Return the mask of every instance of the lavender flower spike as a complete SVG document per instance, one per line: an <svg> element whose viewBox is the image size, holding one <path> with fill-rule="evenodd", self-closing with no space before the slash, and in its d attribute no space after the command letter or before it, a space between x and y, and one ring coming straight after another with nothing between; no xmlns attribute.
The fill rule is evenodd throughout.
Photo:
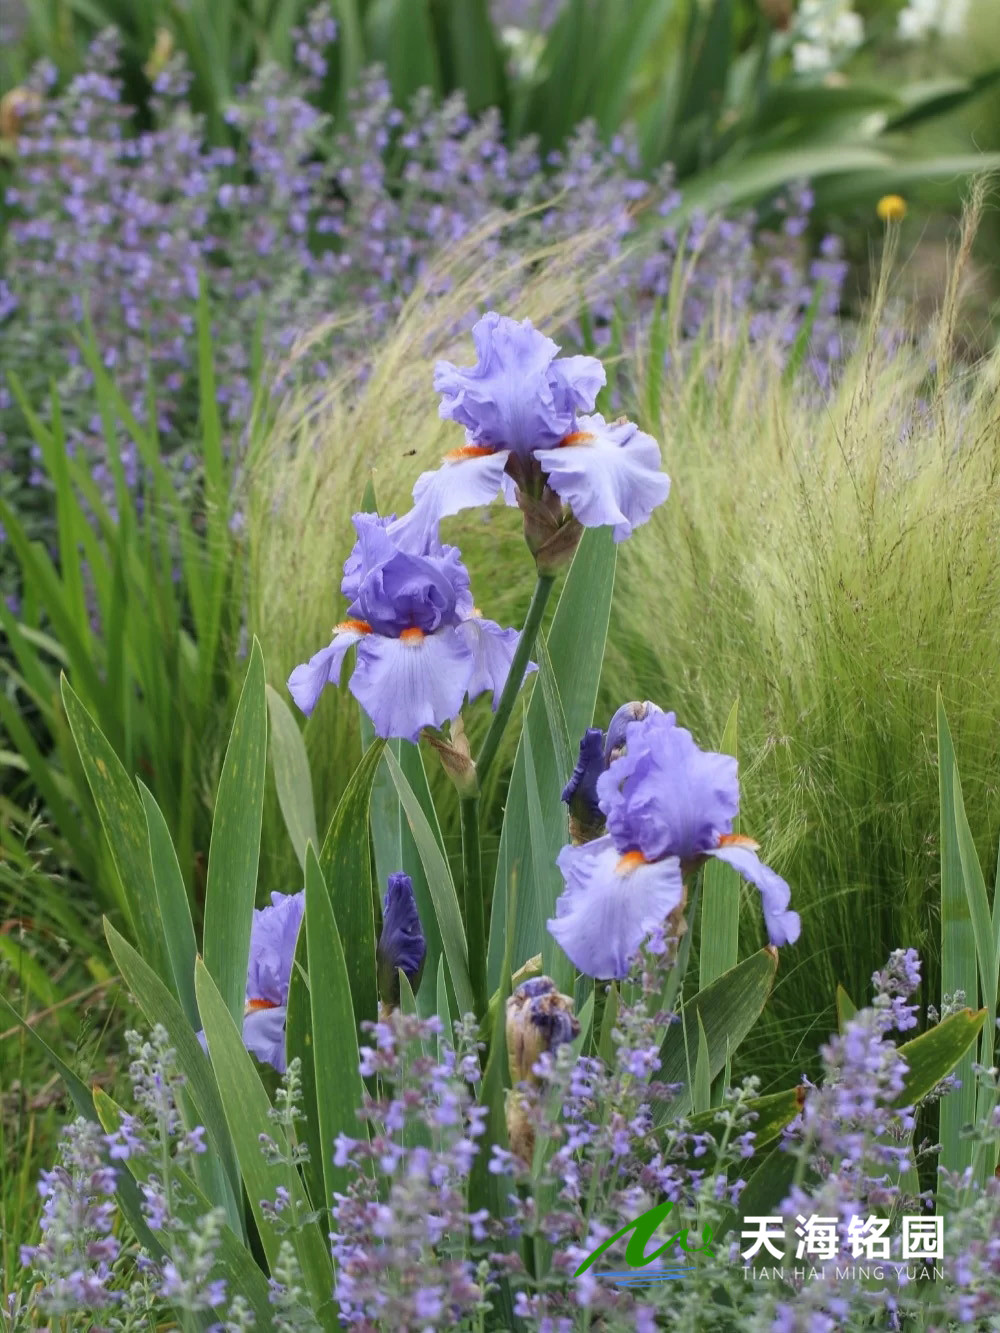
<svg viewBox="0 0 1000 1333"><path fill-rule="evenodd" d="M426 942L416 904L411 877L403 873L389 875L387 890L383 903L383 924L376 951L376 960L379 992L384 1005L391 1008L398 1007L400 1000L398 971L403 972L415 994L419 986L426 955Z"/></svg>
<svg viewBox="0 0 1000 1333"><path fill-rule="evenodd" d="M730 832L740 806L736 759L698 749L688 731L677 727L674 714L656 711L625 726L625 750L597 780L598 801L607 821L607 835L582 846L564 846L557 861L567 887L556 905L556 916L547 923L550 931L580 971L599 977L624 977L643 940L684 904L682 873L711 856L729 863L760 890L769 939L775 946L794 942L800 934L800 916L789 908L790 890L785 881L757 858L755 842Z"/></svg>
<svg viewBox="0 0 1000 1333"><path fill-rule="evenodd" d="M448 455L439 469L422 474L413 489L414 509L399 522L417 536L427 535L441 518L491 501L502 490L509 504L520 495L527 514L542 495L559 513L562 500L582 527L612 526L615 542L627 538L669 494L669 480L661 470L657 442L624 419L612 424L591 412L606 376L598 359L587 356L559 357L559 346L532 326L490 311L471 330L478 360L469 368L442 361L435 367L434 386L441 394L440 415L465 427L467 444Z"/></svg>
<svg viewBox="0 0 1000 1333"><path fill-rule="evenodd" d="M336 626L331 643L291 673L287 686L301 711L310 714L326 684L338 684L345 654L356 643L358 660L348 686L368 714L379 737L398 737L416 742L423 726L439 727L459 714L464 701L490 690L495 709L507 679L519 635L479 615L471 601L468 572L456 547L440 544L434 524L428 533L419 533L394 519L359 513L353 519L358 539L345 565L341 591L350 599L346 618Z"/></svg>

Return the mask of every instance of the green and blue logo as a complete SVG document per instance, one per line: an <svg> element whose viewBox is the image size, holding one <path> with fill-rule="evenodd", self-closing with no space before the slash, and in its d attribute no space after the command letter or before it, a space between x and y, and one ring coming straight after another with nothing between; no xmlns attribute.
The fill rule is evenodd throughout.
<svg viewBox="0 0 1000 1333"><path fill-rule="evenodd" d="M659 1227L674 1207L672 1201L665 1201L641 1215L609 1237L582 1261L574 1275L578 1277L590 1268L613 1244L631 1232L626 1246L624 1258L628 1268L623 1270L606 1270L594 1275L612 1280L616 1285L634 1287L680 1279L684 1274L693 1270L693 1265L674 1264L662 1264L657 1268L648 1267L676 1246L684 1255L703 1254L715 1258L711 1244L713 1234L711 1226L703 1226L700 1245L689 1244L689 1228L679 1228L651 1253L647 1254L646 1249Z"/></svg>

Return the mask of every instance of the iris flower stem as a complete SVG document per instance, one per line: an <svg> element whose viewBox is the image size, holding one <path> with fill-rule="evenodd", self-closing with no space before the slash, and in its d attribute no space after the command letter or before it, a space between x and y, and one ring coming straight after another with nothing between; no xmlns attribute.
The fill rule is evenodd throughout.
<svg viewBox="0 0 1000 1333"><path fill-rule="evenodd" d="M482 1018L487 1012L486 961L486 944L479 823L479 793L460 798L460 807L466 926L468 944L470 973L477 1016Z"/></svg>
<svg viewBox="0 0 1000 1333"><path fill-rule="evenodd" d="M554 581L554 575L539 574L502 695L476 762L477 780L481 790L498 749L518 695Z"/></svg>

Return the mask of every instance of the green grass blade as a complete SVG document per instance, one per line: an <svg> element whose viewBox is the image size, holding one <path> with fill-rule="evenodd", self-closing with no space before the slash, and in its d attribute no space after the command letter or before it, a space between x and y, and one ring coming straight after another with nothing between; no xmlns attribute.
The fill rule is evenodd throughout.
<svg viewBox="0 0 1000 1333"><path fill-rule="evenodd" d="M853 1002L845 989L838 983L836 991L836 1007L838 1023L838 1030L842 1033L846 1025L857 1012L857 1007Z"/></svg>
<svg viewBox="0 0 1000 1333"><path fill-rule="evenodd" d="M205 965L215 980L235 1022L242 1022L245 1000L248 953L257 880L263 808L267 739L267 719L264 665L260 645L255 639L219 782L210 844L205 901L204 946Z"/></svg>
<svg viewBox="0 0 1000 1333"><path fill-rule="evenodd" d="M986 1010L965 1009L954 1013L919 1036L898 1046L899 1054L907 1061L908 1071L904 1077L902 1089L894 1104L900 1107L912 1105L923 1098L943 1079L951 1073L968 1052L973 1051L976 1038L983 1028L986 1018ZM942 1100L942 1105L955 1093L950 1093Z"/></svg>
<svg viewBox="0 0 1000 1333"><path fill-rule="evenodd" d="M312 1018L308 972L306 931L301 929L298 936L286 1007L286 1051L288 1062L295 1058L300 1059L302 1100L301 1107L304 1114L303 1138L310 1144L320 1144L320 1126L317 1100ZM325 1197L323 1154L312 1152L302 1168L306 1189L315 1208Z"/></svg>
<svg viewBox="0 0 1000 1333"><path fill-rule="evenodd" d="M355 1170L334 1165L332 1146L340 1132L354 1139L365 1134L356 1114L363 1101L364 1087L359 1071L359 1055L349 973L327 885L314 848L309 844L305 869L305 917L309 968L313 1050L321 1150L326 1207L333 1211L336 1193L346 1192Z"/></svg>
<svg viewBox="0 0 1000 1333"><path fill-rule="evenodd" d="M376 945L368 822L373 783L383 754L383 743L380 739L366 751L339 803L324 841L319 860L333 905L346 958L356 1024L376 1019L378 1003L375 966Z"/></svg>
<svg viewBox="0 0 1000 1333"><path fill-rule="evenodd" d="M607 633L617 554L609 528L586 530L572 563L546 640L555 679L559 684L569 737L579 738L592 722ZM511 957L515 968L542 950L547 932L539 907L540 899L531 880L531 847L524 740L518 746L506 800L491 918L488 961L488 989L497 989L505 946L506 904L510 875L517 876L519 905ZM524 727L530 732L541 819L545 841L545 861L552 863L566 839L566 819L557 762L550 740L543 691L534 689L526 711Z"/></svg>
<svg viewBox="0 0 1000 1333"><path fill-rule="evenodd" d="M657 1077L666 1083L681 1083L686 1085L670 1104L668 1114L672 1116L685 1114L692 1104L692 1090L688 1085L688 1051L697 1050L699 1038L699 1023L703 1024L707 1044L709 1077L714 1078L724 1067L727 1058L735 1052L760 1015L772 990L778 966L777 949L765 948L752 955L685 1002L681 1010L681 1021L671 1025L661 1048L661 1068Z"/></svg>
<svg viewBox="0 0 1000 1333"><path fill-rule="evenodd" d="M138 786L146 820L153 881L163 928L166 950L173 978L173 989L190 1021L197 1026L198 1016L194 990L194 966L197 949L189 902L181 870L165 819L153 796L140 780Z"/></svg>
<svg viewBox="0 0 1000 1333"><path fill-rule="evenodd" d="M700 1013L697 1015L698 1037L697 1053L692 1088L692 1108L695 1113L709 1109L711 1098L710 1057L707 1037ZM728 1063L728 1048L726 1061Z"/></svg>
<svg viewBox="0 0 1000 1333"><path fill-rule="evenodd" d="M978 995L976 943L961 858L955 786L955 755L940 687L937 700L941 876L941 984L943 996L962 991L969 1006L976 1007ZM974 1121L976 1106L976 1086L972 1069L973 1053L970 1049L961 1059L954 1071L962 1085L941 1102L940 1117L941 1166L949 1170L961 1171L972 1163L972 1141L960 1138L962 1129Z"/></svg>
<svg viewBox="0 0 1000 1333"><path fill-rule="evenodd" d="M422 862L454 994L461 1016L475 1011L474 994L469 972L468 951L459 901L450 869L421 806L393 754L387 750L384 756Z"/></svg>
<svg viewBox="0 0 1000 1333"><path fill-rule="evenodd" d="M564 708L551 658L544 635L540 634L536 641L535 652L539 659L539 675L552 744L556 760L556 770L560 781L564 786L574 771L576 748L574 738L570 736Z"/></svg>
<svg viewBox="0 0 1000 1333"><path fill-rule="evenodd" d="M705 866L704 874L699 963L699 985L703 989L718 977L735 966L738 960L738 938L740 895L740 877L732 867L711 858ZM725 729L720 748L721 752L736 757L738 753L738 699L733 704ZM733 832L740 832L738 817L733 826Z"/></svg>
<svg viewBox="0 0 1000 1333"><path fill-rule="evenodd" d="M556 902L563 887L561 874L550 852L541 813L541 799L539 794L531 733L526 727L522 734L522 741L528 820L530 872L525 881L535 896L535 904L539 920L545 923L554 915ZM569 991L573 985L574 970L567 956L546 927L539 943L542 957L542 972L551 976L560 990ZM513 950L515 941L509 940L507 946L509 951Z"/></svg>
<svg viewBox="0 0 1000 1333"><path fill-rule="evenodd" d="M263 1200L274 1200L279 1185L288 1189L293 1207L303 1213L309 1206L297 1169L283 1163L269 1164L261 1149L260 1135L267 1135L287 1155L289 1148L284 1130L270 1118L271 1104L250 1055L243 1044L241 1030L206 966L199 960L196 966L196 993L226 1118L233 1141L246 1192L269 1267L274 1268L282 1237L260 1205ZM332 1333L337 1328L332 1299L333 1272L324 1230L316 1223L308 1223L292 1237L310 1299L323 1324Z"/></svg>
<svg viewBox="0 0 1000 1333"><path fill-rule="evenodd" d="M161 976L167 973L167 952L150 857L146 823L142 802L116 754L68 682L62 677L62 696L65 710L122 887L132 932L144 956Z"/></svg>
<svg viewBox="0 0 1000 1333"><path fill-rule="evenodd" d="M305 870L307 844L320 845L315 816L315 806L308 758L301 732L294 716L282 697L268 684L266 691L270 729L270 754L279 803L288 833L301 868Z"/></svg>

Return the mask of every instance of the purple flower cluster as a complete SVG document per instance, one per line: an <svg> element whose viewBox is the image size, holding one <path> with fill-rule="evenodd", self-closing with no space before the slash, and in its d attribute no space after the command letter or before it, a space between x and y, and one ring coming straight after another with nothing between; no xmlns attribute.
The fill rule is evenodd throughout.
<svg viewBox="0 0 1000 1333"><path fill-rule="evenodd" d="M573 1276L585 1257L624 1225L665 1198L675 1205L676 1220L664 1226L664 1235L682 1227L689 1254L701 1248L732 1210L744 1187L739 1165L753 1152L752 1113L746 1104L757 1087L753 1081L729 1095L719 1110L715 1134L694 1131L686 1120L659 1115L678 1090L657 1080L663 1034L672 1017L659 1006L664 977L663 957L646 952L635 974L635 1001L620 1000L612 1035L613 1053L608 1063L590 1054L575 1055L565 1041L539 1053L528 1078L512 1065L519 1116L530 1124L533 1162L494 1146L489 1170L510 1184L508 1230L523 1240L518 1252L490 1256L515 1290L515 1313L537 1327L574 1329L588 1316L598 1327L657 1327L650 1304L654 1288L634 1294L599 1276L600 1268L619 1267L624 1240L609 1250L595 1268ZM520 1257L541 1246L552 1257L549 1271L528 1273ZM541 1165L534 1144L545 1144Z"/></svg>
<svg viewBox="0 0 1000 1333"><path fill-rule="evenodd" d="M378 1082L380 1094L366 1097L363 1112L369 1127L369 1139L338 1136L334 1159L337 1166L354 1168L357 1174L346 1193L335 1195L331 1233L340 1318L347 1327L366 1330L380 1328L448 1329L456 1327L483 1301L483 1290L467 1254L467 1236L483 1234L485 1217L467 1212L468 1177L485 1131L486 1109L475 1104L474 1084L482 1076L474 1030L457 1024L455 1045L445 1039L440 1019L421 1020L396 1010L378 1024L367 1024L374 1044L361 1050L361 1074Z"/></svg>
<svg viewBox="0 0 1000 1333"><path fill-rule="evenodd" d="M624 978L641 943L666 924L673 935L679 934L685 900L684 875L710 856L728 863L759 889L769 937L773 946L794 943L800 932L800 916L789 908L790 891L786 882L758 858L753 840L731 832L740 807L736 759L699 749L688 731L676 725L675 715L646 705L640 719L619 710L609 730L608 752L618 754L605 769L594 776L590 742L584 737L584 765L571 796L592 779L598 805L608 824L605 836L563 848L557 860L566 886L547 927L576 966L590 976Z"/></svg>
<svg viewBox="0 0 1000 1333"><path fill-rule="evenodd" d="M115 1303L120 1297L108 1287L112 1267L121 1247L113 1232L116 1209L113 1198L116 1186L116 1170L106 1164L105 1138L97 1125L80 1117L64 1129L59 1148L59 1165L41 1173L37 1189L43 1201L40 1244L20 1247L20 1263L33 1269L45 1283L38 1302L47 1313L57 1315L79 1311L97 1311Z"/></svg>

